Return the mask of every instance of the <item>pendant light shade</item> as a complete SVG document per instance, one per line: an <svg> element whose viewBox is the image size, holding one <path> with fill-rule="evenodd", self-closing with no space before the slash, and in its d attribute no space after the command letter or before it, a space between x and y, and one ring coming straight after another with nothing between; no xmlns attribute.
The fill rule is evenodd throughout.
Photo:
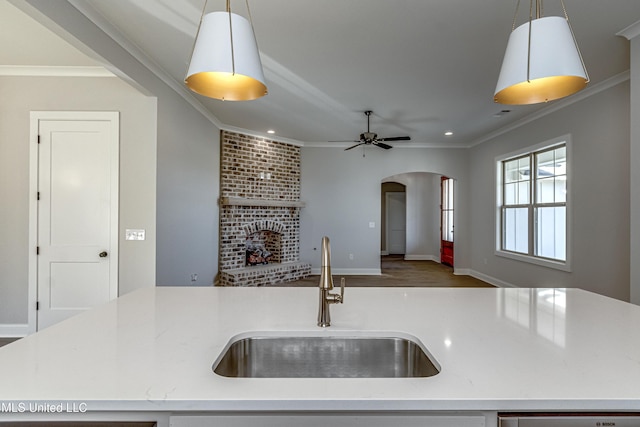
<svg viewBox="0 0 640 427"><path fill-rule="evenodd" d="M549 16L530 20L513 30L509 38L493 101L503 104L517 105L532 104L554 100L570 95L585 88L589 79L567 18L556 16Z"/></svg>
<svg viewBox="0 0 640 427"><path fill-rule="evenodd" d="M252 25L245 17L229 12L219 11L206 14L203 18L198 32L185 82L188 87L195 92L208 97L232 101L253 100L268 94L258 49Z"/></svg>

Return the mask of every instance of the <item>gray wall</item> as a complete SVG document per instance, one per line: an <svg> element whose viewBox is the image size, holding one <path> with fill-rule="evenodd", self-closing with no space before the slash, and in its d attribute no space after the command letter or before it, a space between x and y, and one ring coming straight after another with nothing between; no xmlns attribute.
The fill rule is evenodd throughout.
<svg viewBox="0 0 640 427"><path fill-rule="evenodd" d="M322 236L327 235L331 238L332 269L342 274L379 274L380 264L381 217L380 185L383 179L396 175L413 172L428 172L457 178L456 242L456 268L470 268L469 246L471 237L469 227L469 200L468 149L408 148L397 147L389 151L366 147L366 158L359 149L346 152L341 148L302 147L301 153L302 159L302 200L308 204L301 212L301 260L311 262L314 268L320 268L320 244ZM369 222L375 222L375 228L369 228ZM354 260L349 260L349 254L354 254Z"/></svg>
<svg viewBox="0 0 640 427"><path fill-rule="evenodd" d="M473 211L471 218L471 267L473 271L512 285L523 287L577 287L624 300L629 300L629 230L630 218L629 211L630 177L629 156L630 144L629 85L626 81L521 127L471 149L471 204ZM571 133L573 144L569 167L573 173L571 194L572 200L572 238L569 244L572 252L573 268L571 273L495 256L495 161L496 157L561 136Z"/></svg>
<svg viewBox="0 0 640 427"><path fill-rule="evenodd" d="M30 111L118 111L120 115L120 214L119 291L121 295L138 288L155 285L156 229L155 208L156 200L155 183L156 167L156 99L142 94L116 78L42 77L0 77L0 201L0 325L27 324L28 282L28 251L34 248L28 248L29 168ZM146 228L146 240L141 242L125 242L122 237L126 228Z"/></svg>
<svg viewBox="0 0 640 427"><path fill-rule="evenodd" d="M157 284L161 286L212 286L218 271L218 217L220 148L219 129L168 88L165 94L159 98L158 113L158 166L157 221L158 231L157 254ZM193 283L190 278L195 272L199 279Z"/></svg>

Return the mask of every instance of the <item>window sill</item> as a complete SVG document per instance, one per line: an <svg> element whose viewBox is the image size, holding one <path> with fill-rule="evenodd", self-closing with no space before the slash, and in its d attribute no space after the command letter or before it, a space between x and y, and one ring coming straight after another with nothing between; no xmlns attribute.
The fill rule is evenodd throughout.
<svg viewBox="0 0 640 427"><path fill-rule="evenodd" d="M548 259L539 258L526 255L498 250L495 251L496 256L498 256L544 267L558 270L567 272L571 272L571 266L569 261L565 262L555 261Z"/></svg>

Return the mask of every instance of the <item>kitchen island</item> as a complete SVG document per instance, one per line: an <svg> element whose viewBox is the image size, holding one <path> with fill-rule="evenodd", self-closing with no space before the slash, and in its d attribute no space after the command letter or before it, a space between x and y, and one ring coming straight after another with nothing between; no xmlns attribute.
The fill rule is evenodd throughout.
<svg viewBox="0 0 640 427"><path fill-rule="evenodd" d="M317 328L318 288L151 288L140 290L1 348L0 353L0 424L4 421L77 420L154 421L159 425L192 426L199 425L273 425L297 425L324 416L322 425L332 425L331 416L342 426L376 425L371 416L396 425L493 426L498 412L640 412L640 307L577 289L401 288L347 288L344 304L331 306L332 327ZM212 365L233 337L252 332L279 334L385 333L411 336L423 344L442 371L427 378L229 378L213 374ZM435 423L425 423L423 417L434 417Z"/></svg>

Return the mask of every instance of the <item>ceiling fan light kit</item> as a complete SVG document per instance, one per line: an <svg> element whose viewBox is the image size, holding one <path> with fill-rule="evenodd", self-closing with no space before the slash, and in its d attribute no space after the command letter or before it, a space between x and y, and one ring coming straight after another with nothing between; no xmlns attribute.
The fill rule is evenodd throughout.
<svg viewBox="0 0 640 427"><path fill-rule="evenodd" d="M589 81L589 77L570 25L564 2L560 0L565 16L554 16L542 17L541 0L530 0L530 8L529 21L515 28L515 17L512 31L509 38L495 92L494 101L501 104L518 105L534 104L562 98L584 89Z"/></svg>
<svg viewBox="0 0 640 427"><path fill-rule="evenodd" d="M242 16L231 12L230 5L230 0L227 0L227 11L212 12L205 15L206 1L204 8L193 49L185 83L192 91L211 98L232 101L254 100L267 94L267 88L252 23Z"/></svg>

